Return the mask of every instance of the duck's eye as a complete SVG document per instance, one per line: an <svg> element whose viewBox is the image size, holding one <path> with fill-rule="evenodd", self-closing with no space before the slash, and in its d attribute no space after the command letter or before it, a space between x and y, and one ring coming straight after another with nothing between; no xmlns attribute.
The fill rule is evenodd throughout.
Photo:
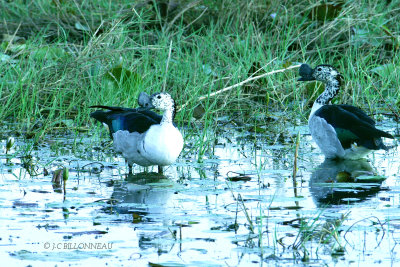
<svg viewBox="0 0 400 267"><path fill-rule="evenodd" d="M316 71L322 71L322 68L320 67L316 69L318 70Z"/></svg>
<svg viewBox="0 0 400 267"><path fill-rule="evenodd" d="M157 98L160 99L161 99L161 95L158 95Z"/></svg>

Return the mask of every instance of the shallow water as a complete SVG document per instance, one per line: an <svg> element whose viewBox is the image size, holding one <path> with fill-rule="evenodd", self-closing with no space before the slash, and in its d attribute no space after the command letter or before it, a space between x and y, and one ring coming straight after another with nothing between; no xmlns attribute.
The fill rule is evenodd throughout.
<svg viewBox="0 0 400 267"><path fill-rule="evenodd" d="M372 263L393 266L399 263L400 219L399 205L400 177L399 172L400 160L398 147L373 153L364 161L335 163L326 161L312 142L306 126L287 128L277 142L273 135L252 133L228 124L218 132L218 142L209 142L201 164L196 161L196 151L191 150L194 140L188 140L184 153L175 165L166 169L165 176L143 172L143 168L135 168L135 176L126 177L126 166L121 158L102 152L104 139L84 133L77 137L49 137L44 144L35 148L18 138L13 149L1 158L0 177L0 257L5 266L30 265L34 266L75 265L122 265L147 266L151 263L167 266L185 266L316 265L358 266ZM66 166L69 172L65 195L51 183L52 172ZM295 141L298 130L301 134L295 187L292 179ZM344 174L371 176L372 180L354 182L346 180L340 183L333 182ZM383 129L394 131L396 124L386 122ZM389 145L397 141L385 140ZM1 146L5 150L5 139Z"/></svg>

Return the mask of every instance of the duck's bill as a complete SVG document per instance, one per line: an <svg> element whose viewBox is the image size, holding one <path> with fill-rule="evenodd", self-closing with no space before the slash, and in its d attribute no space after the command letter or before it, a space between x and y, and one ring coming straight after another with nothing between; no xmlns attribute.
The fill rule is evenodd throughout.
<svg viewBox="0 0 400 267"><path fill-rule="evenodd" d="M145 103L143 106L136 108L139 110L148 110L153 109L155 108L151 102L147 102L149 103Z"/></svg>
<svg viewBox="0 0 400 267"><path fill-rule="evenodd" d="M142 111L154 109L154 105L153 107L151 104L143 107L138 107L137 109L138 111Z"/></svg>
<svg viewBox="0 0 400 267"><path fill-rule="evenodd" d="M139 106L143 107L147 107L150 103L151 104L150 96L145 92L142 92L139 94L138 101Z"/></svg>
<svg viewBox="0 0 400 267"><path fill-rule="evenodd" d="M304 76L300 78L299 77L298 81L312 81L316 79L311 76Z"/></svg>
<svg viewBox="0 0 400 267"><path fill-rule="evenodd" d="M313 74L313 69L307 64L302 64L299 69L299 74L301 77L297 80L300 81L310 81L315 80L315 79L312 74Z"/></svg>

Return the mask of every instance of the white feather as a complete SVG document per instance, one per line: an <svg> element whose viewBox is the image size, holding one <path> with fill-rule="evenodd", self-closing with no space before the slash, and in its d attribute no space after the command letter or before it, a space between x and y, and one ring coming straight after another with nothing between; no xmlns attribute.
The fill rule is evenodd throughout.
<svg viewBox="0 0 400 267"><path fill-rule="evenodd" d="M144 166L158 165L163 166L169 165L176 161L183 147L183 138L179 130L175 128L172 124L166 123L168 124L162 124L152 125L146 132L141 134L136 132L132 133L120 130L113 134L114 142L114 147L116 151L121 153L131 166L134 163Z"/></svg>

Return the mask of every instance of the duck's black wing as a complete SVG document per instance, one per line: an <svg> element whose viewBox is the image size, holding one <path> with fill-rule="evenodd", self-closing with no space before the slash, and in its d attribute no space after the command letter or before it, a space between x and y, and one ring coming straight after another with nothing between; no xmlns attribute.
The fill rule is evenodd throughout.
<svg viewBox="0 0 400 267"><path fill-rule="evenodd" d="M90 116L98 121L106 124L109 128L111 138L112 138L112 134L119 130L126 130L130 132L135 132L142 133L148 130L152 125L160 123L162 117L156 113L148 110L144 110L128 108L117 107L101 106L92 106L92 107L108 109L107 111L101 110L97 110L91 113Z"/></svg>
<svg viewBox="0 0 400 267"><path fill-rule="evenodd" d="M355 143L360 146L375 150L380 149L386 149L380 137L392 138L394 137L390 134L375 128L375 122L360 109L349 105L325 105L316 111L315 115L324 119L335 129L338 138L344 149L350 148L353 143Z"/></svg>
<svg viewBox="0 0 400 267"><path fill-rule="evenodd" d="M137 108L131 108L119 107L111 106L97 105L93 105L95 106L90 106L90 108L99 108L106 109L111 111L122 112L136 112L141 109L140 108L136 109Z"/></svg>
<svg viewBox="0 0 400 267"><path fill-rule="evenodd" d="M375 125L375 121L371 118L361 109L357 107L350 105L343 104L339 105L336 105L343 109L349 112L354 114L358 117L365 122L370 124L374 126Z"/></svg>
<svg viewBox="0 0 400 267"><path fill-rule="evenodd" d="M90 106L90 108L99 108L106 109L110 111L115 112L115 114L120 113L122 114L128 112L135 112L140 113L149 117L156 121L158 122L156 123L160 123L162 119L162 116L148 109L143 107L135 108L116 107L114 106L94 105L96 106Z"/></svg>

